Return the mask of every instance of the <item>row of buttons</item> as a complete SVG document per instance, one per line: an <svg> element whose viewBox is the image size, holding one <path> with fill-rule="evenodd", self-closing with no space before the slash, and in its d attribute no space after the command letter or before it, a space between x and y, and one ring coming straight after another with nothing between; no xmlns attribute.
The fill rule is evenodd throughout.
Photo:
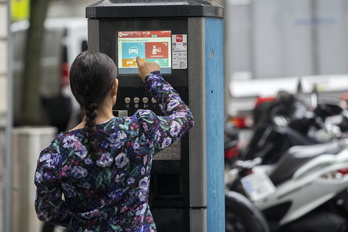
<svg viewBox="0 0 348 232"><path fill-rule="evenodd" d="M140 99L137 97L136 96L133 100L133 101L135 104L139 104L140 103ZM127 97L124 100L124 101L126 104L130 104L131 102L131 98ZM150 101L149 100L147 97L143 97L142 100L143 103L146 104ZM154 98L151 98L151 102L154 104L158 103L156 102L158 101Z"/></svg>

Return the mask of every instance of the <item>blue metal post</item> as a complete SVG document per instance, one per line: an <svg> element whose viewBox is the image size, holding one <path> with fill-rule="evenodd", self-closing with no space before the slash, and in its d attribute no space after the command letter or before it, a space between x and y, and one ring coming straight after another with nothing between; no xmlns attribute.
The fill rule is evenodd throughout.
<svg viewBox="0 0 348 232"><path fill-rule="evenodd" d="M206 31L205 37L206 41L205 45L206 59L206 120L207 162L207 206L208 232L218 232L225 231L225 214L224 191L224 141L223 129L224 127L224 80L223 65L224 61L223 48L224 44L223 39L223 20L219 18L206 18Z"/></svg>

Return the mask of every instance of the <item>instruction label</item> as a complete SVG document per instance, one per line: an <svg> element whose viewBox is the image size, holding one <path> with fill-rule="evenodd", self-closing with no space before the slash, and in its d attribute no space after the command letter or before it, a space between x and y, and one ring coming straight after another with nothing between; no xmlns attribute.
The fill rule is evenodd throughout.
<svg viewBox="0 0 348 232"><path fill-rule="evenodd" d="M176 35L172 35L172 69L187 69L187 35L185 34L174 34Z"/></svg>

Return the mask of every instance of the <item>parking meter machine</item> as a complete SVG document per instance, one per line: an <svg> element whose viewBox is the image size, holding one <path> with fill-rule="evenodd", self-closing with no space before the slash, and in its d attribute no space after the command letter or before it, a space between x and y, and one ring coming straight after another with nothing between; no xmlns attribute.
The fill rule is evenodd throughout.
<svg viewBox="0 0 348 232"><path fill-rule="evenodd" d="M144 0L125 0L121 1L105 0L86 7L86 16L88 20L88 42L89 50L102 52L110 56L115 62L118 68L119 87L118 94L118 101L114 108L115 115L121 117L132 115L139 109L152 109L157 115L162 115L155 99L145 90L144 85L138 76L136 61L137 56L147 61L156 62L160 65L162 75L179 93L184 102L188 104L194 116L195 126L183 138L155 156L153 163L150 190L150 206L158 231L175 232L195 231L199 232L210 231L224 231L224 214L223 137L224 105L223 94L223 8L218 4L202 0L193 1L187 0L158 0L154 1Z"/></svg>

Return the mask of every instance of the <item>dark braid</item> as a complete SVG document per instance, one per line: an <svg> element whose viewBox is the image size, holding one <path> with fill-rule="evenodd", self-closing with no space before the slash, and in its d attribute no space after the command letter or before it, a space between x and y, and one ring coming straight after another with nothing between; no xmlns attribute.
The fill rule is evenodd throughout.
<svg viewBox="0 0 348 232"><path fill-rule="evenodd" d="M96 154L96 146L94 138L94 133L96 130L96 119L98 111L97 110L97 104L95 103L93 103L89 105L88 109L85 110L86 122L84 128L86 132L86 137L88 138L89 148L90 153L91 151L92 157L93 161L97 160L98 156Z"/></svg>
<svg viewBox="0 0 348 232"><path fill-rule="evenodd" d="M96 161L99 157L97 149L97 145L95 139L96 125L96 121L99 107L112 87L116 78L117 70L116 66L112 59L105 54L92 52L87 51L79 54L76 58L71 67L69 77L70 75L70 84L72 92L74 96L80 105L85 117L84 116L86 122L84 128L88 142L89 152L93 160Z"/></svg>

